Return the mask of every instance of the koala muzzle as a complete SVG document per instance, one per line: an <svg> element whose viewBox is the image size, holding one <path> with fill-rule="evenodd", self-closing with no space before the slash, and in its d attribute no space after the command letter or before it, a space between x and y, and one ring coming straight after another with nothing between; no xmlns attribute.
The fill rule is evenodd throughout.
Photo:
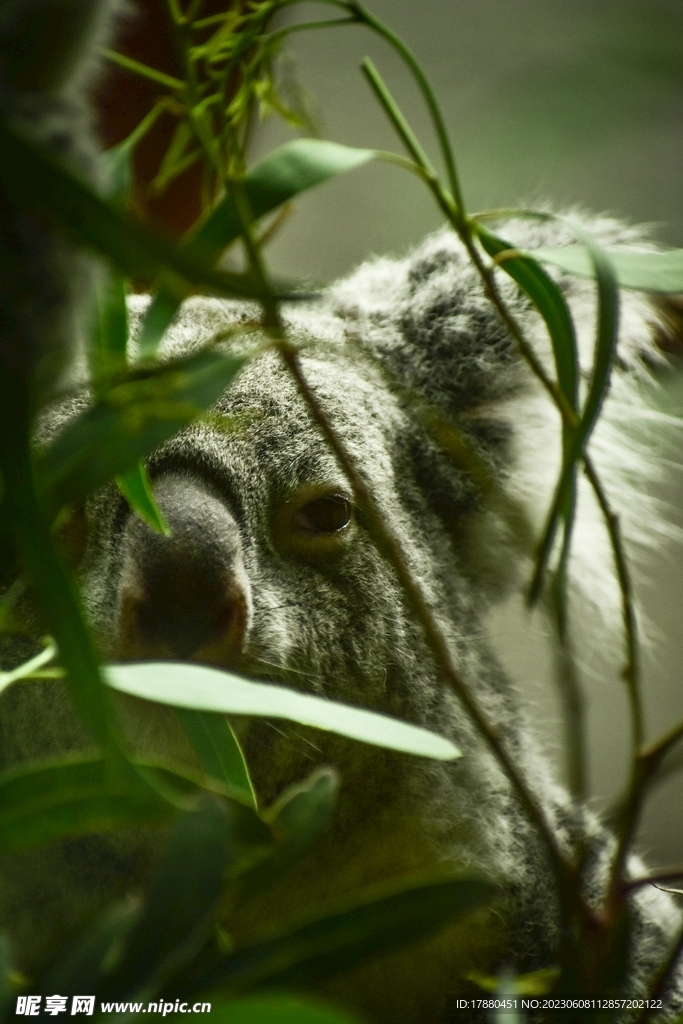
<svg viewBox="0 0 683 1024"><path fill-rule="evenodd" d="M226 667L236 664L243 647L251 611L250 589L244 566L242 544L238 526L225 503L199 481L170 473L154 483L155 498L172 534L166 537L154 531L135 515L131 514L124 529L122 548L123 555L115 628L115 657L131 660L153 658L190 659Z"/></svg>

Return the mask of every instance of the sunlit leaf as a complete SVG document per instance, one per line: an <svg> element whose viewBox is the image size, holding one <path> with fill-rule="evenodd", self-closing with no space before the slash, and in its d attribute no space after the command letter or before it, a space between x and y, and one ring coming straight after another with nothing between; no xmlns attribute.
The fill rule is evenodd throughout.
<svg viewBox="0 0 683 1024"><path fill-rule="evenodd" d="M188 738L199 758L203 769L207 774L225 784L226 788L249 806L256 808L256 799L246 763L234 732L223 714L218 714L179 707L175 707L176 715Z"/></svg>
<svg viewBox="0 0 683 1024"><path fill-rule="evenodd" d="M673 294L683 292L683 248L664 252L651 252L625 251L620 249L605 251L614 269L619 286L624 288ZM588 251L581 244L567 247L545 247L531 252L535 259L553 264L571 273L591 277L596 276L594 263Z"/></svg>
<svg viewBox="0 0 683 1024"><path fill-rule="evenodd" d="M448 740L423 728L374 712L292 690L283 686L254 682L230 673L199 664L171 662L144 662L140 663L108 666L103 670L108 683L116 689L153 701L225 714L252 715L286 719L394 750L449 761L459 755L457 748Z"/></svg>

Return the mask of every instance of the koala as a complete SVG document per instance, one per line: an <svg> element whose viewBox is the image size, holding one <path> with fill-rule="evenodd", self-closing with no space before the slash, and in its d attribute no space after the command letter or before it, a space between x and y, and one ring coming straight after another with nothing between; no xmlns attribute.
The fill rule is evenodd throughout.
<svg viewBox="0 0 683 1024"><path fill-rule="evenodd" d="M558 937L558 906L546 852L499 766L437 668L405 594L354 499L353 488L277 352L267 348L249 361L214 409L231 427L225 431L215 419L190 426L152 453L147 463L157 502L173 532L165 538L138 520L112 485L89 498L85 511L84 550L77 570L83 598L103 659L191 659L386 713L448 735L464 753L456 763L438 763L384 751L306 728L253 720L239 726L259 800L266 806L318 764L334 765L342 779L340 801L330 830L283 882L230 918L235 941L255 939L270 923L292 924L360 887L429 866L482 871L501 881L506 895L494 912L349 973L325 990L381 1021L448 1021L454 999L471 989L468 972L532 971L552 964ZM591 814L574 808L535 746L521 704L481 626L490 603L509 590L527 563L511 527L465 461L454 461L414 409L416 399L453 426L510 500L537 521L560 457L557 418L491 306L459 240L444 228L403 259L375 259L310 303L283 309L284 326L299 348L303 375L375 501L451 650L452 658L541 802L565 851L587 837L604 852L590 873L589 889L600 899L611 840ZM620 511L625 536L648 543L641 529L655 514L643 486L651 464L622 429L623 419L636 417L652 384L647 365L661 359L653 342L656 313L643 295L622 294L620 357L592 452ZM123 843L98 837L45 854L49 877L66 869L70 880L54 919L60 930L112 893L124 892L139 879L149 837ZM48 721L36 724L40 686L6 694L2 721L5 761L83 745L68 708L51 694ZM574 604L593 602L607 632L620 595L610 588L609 556L587 492L581 491L573 572ZM635 995L643 992L679 928L680 916L667 895L650 888L631 901L638 924L630 978ZM254 321L253 306L196 297L186 302L163 344L161 359L199 348L221 332ZM129 698L122 706L126 732L138 753L193 762L171 710ZM579 323L583 353L592 346L593 284L556 274ZM521 249L568 242L567 229L518 221L505 224L506 237ZM503 297L541 353L549 349L541 322L512 282L500 281ZM606 218L586 224L607 248L640 244L636 232ZM132 349L148 298L131 299ZM17 941L23 967L35 969L39 950L34 939L27 950ZM10 901L16 935L32 915ZM683 999L681 971L668 1003L678 1009ZM51 927L40 902L41 930L48 941ZM61 423L86 402L84 398L57 418Z"/></svg>
<svg viewBox="0 0 683 1024"><path fill-rule="evenodd" d="M172 535L163 538L138 520L112 485L91 496L86 504L77 572L82 599L104 660L194 660L396 716L449 736L464 753L456 763L438 763L365 746L327 733L263 720L237 723L259 799L264 806L317 765L334 765L342 779L339 803L328 832L279 884L236 911L229 924L238 944L318 912L361 887L429 867L484 872L500 882L504 895L494 907L401 952L375 958L327 985L324 991L382 1024L450 1021L458 998L472 991L471 973L528 972L552 965L559 939L559 908L546 851L496 760L437 667L392 563L384 557L348 478L278 353L267 346L251 358L215 408L216 416L187 428L150 455L146 468ZM482 628L490 605L518 584L529 563L524 541L504 511L514 506L538 527L560 458L559 420L503 327L458 239L444 228L404 258L372 260L312 301L283 308L283 326L299 350L303 376L390 529L460 672L536 794L565 852L588 840L599 851L588 873L587 894L597 903L603 891L612 838L598 820L571 801L535 744L520 701ZM69 933L110 900L135 890L154 856L155 839L143 830L134 834L90 837L3 859L0 924L12 936L18 969L36 975ZM622 294L619 354L608 401L590 447L631 545L653 542L660 516L646 495L649 459L622 426L646 407L651 366L662 360L654 343L658 314L642 294ZM2 312L27 324L25 345L14 350L35 370L47 352L51 378L68 360L64 347L79 306L68 271L76 257L11 209L20 238L22 292L3 291ZM89 740L57 689L41 683L11 689L0 701L2 764L87 747ZM13 91L3 69L6 105L17 122L33 103L38 127L59 122L59 131L42 135L88 164L95 152L79 92L92 50L116 6L100 4L71 65L71 78L39 95ZM571 605L612 635L620 603L596 509L582 486L571 571ZM222 332L243 328L228 345L246 352L257 310L248 304L193 297L184 304L160 351L161 359L200 348ZM630 973L632 995L644 994L681 926L681 916L667 895L648 887L631 899L636 927ZM124 697L120 709L128 742L138 752L193 765L193 756L169 709ZM585 373L592 343L595 289L589 282L555 273L575 316ZM501 294L549 368L552 361L544 326L514 284L500 273ZM567 227L519 221L505 224L505 237L519 249L571 242ZM648 246L636 232L614 221L576 216L607 248ZM455 460L429 426L430 417L453 426L468 455ZM15 32L42 4L18 1L4 10L0 31ZM86 394L48 418L47 433L56 431L88 402ZM683 965L666 996L671 1014L683 1005ZM131 299L131 353L148 298ZM27 291L40 299L38 320L27 317L22 297ZM53 324L56 341L36 350L42 322ZM494 487L485 486L474 466L483 465Z"/></svg>

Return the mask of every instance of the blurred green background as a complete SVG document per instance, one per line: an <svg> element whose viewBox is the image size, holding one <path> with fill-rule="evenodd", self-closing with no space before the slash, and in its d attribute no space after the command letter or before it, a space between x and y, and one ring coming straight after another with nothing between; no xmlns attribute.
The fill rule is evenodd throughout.
<svg viewBox="0 0 683 1024"><path fill-rule="evenodd" d="M683 247L683 2L676 0L372 0L370 7L414 49L436 89L453 137L468 209L514 205L578 206L647 224L659 241ZM441 222L430 196L417 180L390 165L370 165L306 195L268 251L271 268L284 276L327 282L373 253L402 252ZM401 149L358 69L363 55L370 54L418 134L434 157L433 139L421 100L398 60L381 41L356 26L291 37L292 71L315 99L322 136L352 145ZM652 736L683 716L682 655L683 547L672 542L645 566L639 597L654 636L645 655L648 726ZM626 767L627 716L616 651L591 650L578 641L589 703L590 772L597 805L615 794ZM552 689L547 626L529 619L517 601L496 610L488 628L507 666L525 691L539 736L552 753L560 749L559 708ZM675 779L661 786L648 804L641 844L653 863L683 862L683 783ZM662 498L669 503L673 520L682 526L683 473L662 462ZM260 154L289 136L275 118L260 127L256 150ZM324 6L300 7L297 20L326 16Z"/></svg>
<svg viewBox="0 0 683 1024"><path fill-rule="evenodd" d="M373 0L369 8L387 23L413 48L433 83L453 139L468 209L547 201L564 206L576 204L653 225L657 238L683 246L683 2L674 0ZM379 164L340 179L300 200L296 215L269 251L273 269L328 281L371 253L403 250L441 222L438 212L420 182L398 169ZM423 105L398 60L382 41L354 26L297 35L289 39L298 78L316 99L322 135L342 143L402 150L359 71L361 57L370 54L432 156L436 153ZM260 130L259 150L267 149L287 133L274 118ZM334 8L311 4L298 8L297 20L335 14Z"/></svg>

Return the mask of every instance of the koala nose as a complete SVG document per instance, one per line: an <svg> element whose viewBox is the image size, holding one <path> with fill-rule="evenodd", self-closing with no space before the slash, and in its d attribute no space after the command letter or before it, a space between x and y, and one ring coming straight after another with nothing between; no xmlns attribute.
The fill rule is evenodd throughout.
<svg viewBox="0 0 683 1024"><path fill-rule="evenodd" d="M155 499L171 530L171 536L165 537L155 532L136 516L129 516L123 535L121 580L119 589L116 628L115 656L129 659L164 658L192 659L225 666L233 664L242 650L250 616L250 589L244 566L242 545L238 526L224 502L199 482L177 475L166 475L156 482L154 488Z"/></svg>

